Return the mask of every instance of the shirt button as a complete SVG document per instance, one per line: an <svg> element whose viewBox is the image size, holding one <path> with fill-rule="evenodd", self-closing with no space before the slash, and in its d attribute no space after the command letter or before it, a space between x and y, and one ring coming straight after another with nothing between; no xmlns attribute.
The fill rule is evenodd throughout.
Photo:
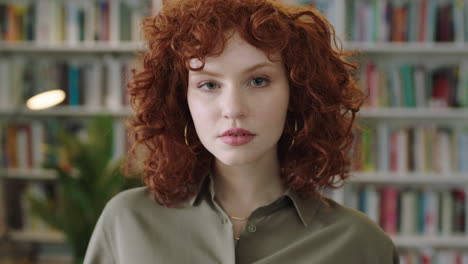
<svg viewBox="0 0 468 264"><path fill-rule="evenodd" d="M248 227L248 231L252 233L255 232L256 232L256 226L254 225L249 225Z"/></svg>

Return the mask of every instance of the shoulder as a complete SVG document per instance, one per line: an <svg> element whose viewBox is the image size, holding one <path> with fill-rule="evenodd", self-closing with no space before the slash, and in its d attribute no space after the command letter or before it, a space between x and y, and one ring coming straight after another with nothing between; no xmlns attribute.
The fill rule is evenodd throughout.
<svg viewBox="0 0 468 264"><path fill-rule="evenodd" d="M122 233L124 238L129 234L125 233L135 221L133 221L136 212L142 212L146 205L152 203L150 196L145 187L138 187L121 192L108 201L101 214L94 228L94 230L89 242L84 261L85 264L92 263L117 263L116 259L119 252L117 238L120 236L115 233L117 232Z"/></svg>
<svg viewBox="0 0 468 264"><path fill-rule="evenodd" d="M330 199L326 198L319 210L317 217L322 228L327 228L339 233L340 239L352 242L359 241L359 247L369 248L373 248L382 254L394 254L391 252L395 250L394 244L390 237L383 231L381 227L362 212L340 204Z"/></svg>
<svg viewBox="0 0 468 264"><path fill-rule="evenodd" d="M116 207L122 207L132 206L136 204L150 202L152 202L151 194L149 191L148 187L144 186L145 187L138 187L126 190L121 192L116 195L108 202L109 206Z"/></svg>
<svg viewBox="0 0 468 264"><path fill-rule="evenodd" d="M161 206L157 203L156 203L152 197L152 195L147 187L137 187L135 188L129 189L121 192L116 195L110 200L108 202L103 211L103 215L110 215L114 216L119 215L126 212L132 212L134 213L144 209L150 207L154 209Z"/></svg>
<svg viewBox="0 0 468 264"><path fill-rule="evenodd" d="M363 235L367 235L372 238L379 238L385 241L392 241L388 236L381 228L378 224L371 220L368 216L361 212L352 208L342 205L331 199L325 198L325 201L319 210L319 216L322 221L322 224L326 226L330 225L339 228L343 228L347 230L351 233L357 233L362 236Z"/></svg>

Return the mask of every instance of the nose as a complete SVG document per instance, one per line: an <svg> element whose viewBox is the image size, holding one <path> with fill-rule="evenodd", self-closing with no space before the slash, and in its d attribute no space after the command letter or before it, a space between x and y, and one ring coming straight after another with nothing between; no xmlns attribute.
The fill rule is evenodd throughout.
<svg viewBox="0 0 468 264"><path fill-rule="evenodd" d="M248 106L247 99L243 93L241 89L226 89L231 91L224 92L223 100L221 100L221 106L223 118L230 119L242 119L246 117L248 113Z"/></svg>

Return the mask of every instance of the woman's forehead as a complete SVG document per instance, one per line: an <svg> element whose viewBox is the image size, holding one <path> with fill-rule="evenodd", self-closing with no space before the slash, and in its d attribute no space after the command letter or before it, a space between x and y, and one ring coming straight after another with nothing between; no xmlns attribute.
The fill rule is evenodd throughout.
<svg viewBox="0 0 468 264"><path fill-rule="evenodd" d="M264 64L266 65L271 64L270 66L281 65L281 57L279 53L270 55L266 54L263 50L253 46L243 39L237 33L232 35L227 41L223 51L219 55L206 57L201 59L197 58L193 58L189 60L189 66L193 69L197 69L203 66L203 61L205 64L203 68L209 70L212 68L217 68L228 65L236 65L248 67L252 67L253 65Z"/></svg>

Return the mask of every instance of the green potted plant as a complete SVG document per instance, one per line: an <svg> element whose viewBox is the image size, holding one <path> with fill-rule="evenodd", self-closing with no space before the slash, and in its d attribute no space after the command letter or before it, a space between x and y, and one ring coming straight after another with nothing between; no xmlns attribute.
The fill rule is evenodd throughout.
<svg viewBox="0 0 468 264"><path fill-rule="evenodd" d="M45 200L30 198L32 210L50 226L63 232L69 245L73 251L75 263L82 263L89 241L96 223L106 203L115 195L125 189L141 185L141 181L136 177L129 178L124 176L121 170L121 161L113 160L113 117L99 116L91 120L85 131L85 139L80 139L77 135L67 132L62 128L58 128L58 140L61 152L67 155L68 165L45 166L56 171L60 191L59 199L49 198Z"/></svg>

